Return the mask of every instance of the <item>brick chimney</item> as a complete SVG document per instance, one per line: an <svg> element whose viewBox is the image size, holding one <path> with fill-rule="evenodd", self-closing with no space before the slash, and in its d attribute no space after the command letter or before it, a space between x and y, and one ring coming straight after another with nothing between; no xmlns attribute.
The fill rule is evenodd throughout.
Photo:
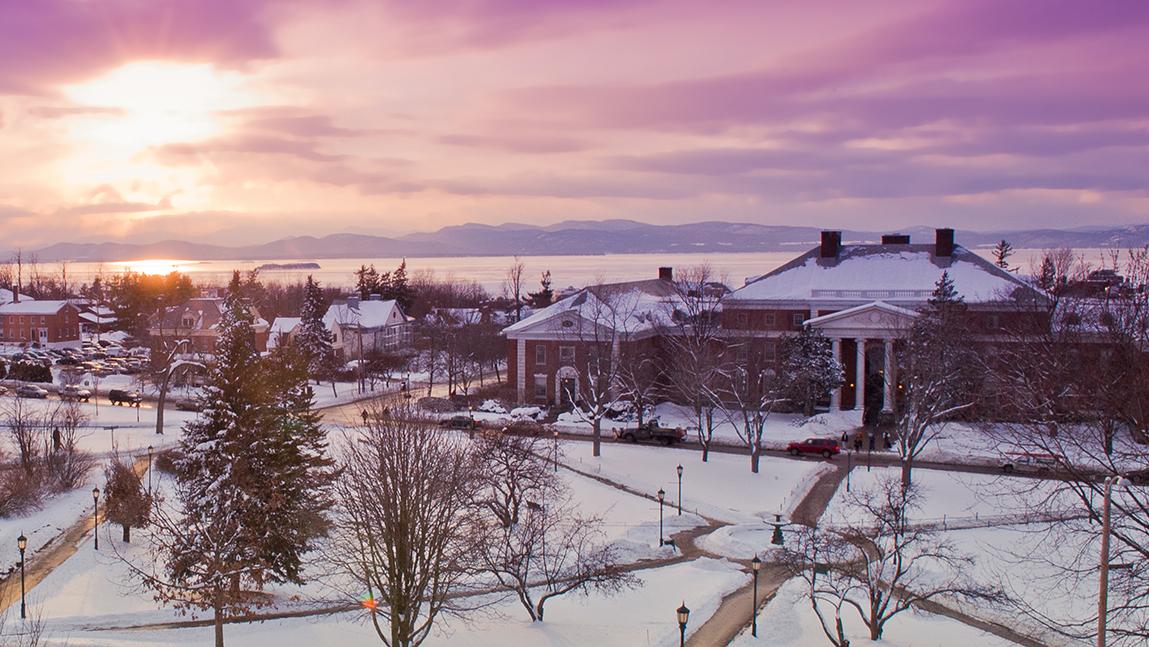
<svg viewBox="0 0 1149 647"><path fill-rule="evenodd" d="M838 258L841 246L841 231L821 231L820 258Z"/></svg>
<svg viewBox="0 0 1149 647"><path fill-rule="evenodd" d="M954 249L954 230L951 228L938 228L936 231L935 254L938 257L951 257Z"/></svg>
<svg viewBox="0 0 1149 647"><path fill-rule="evenodd" d="M673 281L673 267L658 267L658 278L661 280L671 282Z"/></svg>

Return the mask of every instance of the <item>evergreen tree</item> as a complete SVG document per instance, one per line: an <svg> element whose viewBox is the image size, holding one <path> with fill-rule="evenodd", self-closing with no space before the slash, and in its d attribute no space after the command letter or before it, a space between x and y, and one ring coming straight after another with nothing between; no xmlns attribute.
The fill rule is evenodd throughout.
<svg viewBox="0 0 1149 647"><path fill-rule="evenodd" d="M953 281L949 276L947 271L943 271L942 275L936 283L934 289L928 302L931 308L938 311L951 311L956 308L964 305L963 298L958 293Z"/></svg>
<svg viewBox="0 0 1149 647"><path fill-rule="evenodd" d="M406 269L405 258L391 275L389 297L397 301L402 311L405 313L409 312L414 302L414 291L410 285Z"/></svg>
<svg viewBox="0 0 1149 647"><path fill-rule="evenodd" d="M1057 273L1055 263L1048 253L1043 257L1038 276L1036 278L1038 287L1047 292L1052 293L1057 286Z"/></svg>
<svg viewBox="0 0 1149 647"><path fill-rule="evenodd" d="M333 335L322 320L326 311L321 288L310 274L306 280L304 291L304 300L301 312L301 321L294 341L306 358L310 374L318 381L330 366L333 355Z"/></svg>
<svg viewBox="0 0 1149 647"><path fill-rule="evenodd" d="M162 515L160 524L166 562L166 578L144 575L145 584L157 590L161 598L180 605L214 610L218 645L222 645L222 620L228 613L243 610L256 602L243 588L261 589L266 581L300 583L302 557L326 531L325 511L332 505L328 491L334 476L326 451L323 431L312 408L312 392L307 383L307 359L291 347L270 360L261 359L256 346L251 314L241 294L239 273L235 274L223 306L215 358L201 397L205 407L197 418L185 426L177 468L178 515L169 519Z"/></svg>
<svg viewBox="0 0 1149 647"><path fill-rule="evenodd" d="M993 251L995 262L995 264L1003 269L1009 269L1008 257L1013 254L1013 248L1011 244L1004 239L1003 239L998 242Z"/></svg>
<svg viewBox="0 0 1149 647"><path fill-rule="evenodd" d="M532 292L528 294L530 305L535 308L540 308L548 306L553 302L554 294L552 287L551 271L547 270L542 273L540 283L540 290L536 292Z"/></svg>
<svg viewBox="0 0 1149 647"><path fill-rule="evenodd" d="M831 390L840 387L844 381L844 369L840 361L835 357L829 340L817 329L805 327L797 334L787 336L783 339L781 347L783 391L790 400L801 405L804 415L812 416L818 400Z"/></svg>
<svg viewBox="0 0 1149 647"><path fill-rule="evenodd" d="M122 526L122 538L124 542L130 542L130 528L141 528L147 525L153 501L151 493L144 490L141 477L137 474L130 463L124 461L117 456L111 462L105 470L106 485L104 490L105 498L105 519Z"/></svg>
<svg viewBox="0 0 1149 647"><path fill-rule="evenodd" d="M367 300L372 293L379 293L380 283L380 277L373 264L369 266L363 264L355 273L357 279L355 288L362 300Z"/></svg>

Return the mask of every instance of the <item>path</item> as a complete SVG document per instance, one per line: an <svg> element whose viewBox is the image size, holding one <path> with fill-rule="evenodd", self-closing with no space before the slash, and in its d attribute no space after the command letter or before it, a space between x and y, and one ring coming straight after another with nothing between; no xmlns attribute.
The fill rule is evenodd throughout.
<svg viewBox="0 0 1149 647"><path fill-rule="evenodd" d="M25 592L29 593L51 573L77 552L94 525L91 515L85 514L33 555L26 557L25 574ZM0 579L0 609L9 609L20 602L21 597L20 582L20 572L17 567L7 577ZM149 459L146 455L136 457L133 466L134 471L142 477L149 468Z"/></svg>
<svg viewBox="0 0 1149 647"><path fill-rule="evenodd" d="M692 634L687 643L687 647L714 647L728 644L749 624L752 614L767 603L790 576L787 568L780 564L765 564L759 574L758 606L754 607L752 581L725 597L716 612ZM814 522L822 515L845 475L845 469L836 469L825 473L819 478L795 507L791 518L798 523Z"/></svg>

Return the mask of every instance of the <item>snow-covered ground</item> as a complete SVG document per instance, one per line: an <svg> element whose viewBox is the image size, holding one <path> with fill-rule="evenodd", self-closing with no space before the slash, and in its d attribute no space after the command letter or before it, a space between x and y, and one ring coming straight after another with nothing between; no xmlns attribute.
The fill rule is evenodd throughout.
<svg viewBox="0 0 1149 647"><path fill-rule="evenodd" d="M875 642L870 640L868 631L854 610L848 607L843 610L843 623L852 646L871 645L889 647L966 647L973 644L982 647L1008 647L1014 643L942 616L913 611L905 611L888 622L882 640ZM772 647L804 647L828 644L817 618L808 601L803 597L804 581L793 578L782 587L775 598L758 613L758 638L746 631L731 643L731 647L767 646ZM832 610L827 608L829 621L833 622Z"/></svg>
<svg viewBox="0 0 1149 647"><path fill-rule="evenodd" d="M765 518L778 512L787 513L804 494L810 483L809 475L821 469L822 461L799 461L773 457L760 457L760 473L751 473L749 457L711 452L708 462L702 462L700 450L665 448L660 446L615 444L603 446L601 457L592 457L589 443L579 443L568 449L563 458L564 463L577 470L607 478L653 496L661 487L666 493L667 507L676 506L678 482L676 466L683 465L683 509L724 521L736 523L760 523Z"/></svg>

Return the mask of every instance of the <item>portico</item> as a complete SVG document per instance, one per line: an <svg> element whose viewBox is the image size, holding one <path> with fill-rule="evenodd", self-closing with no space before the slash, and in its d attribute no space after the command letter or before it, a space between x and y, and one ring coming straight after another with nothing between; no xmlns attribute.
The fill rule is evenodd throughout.
<svg viewBox="0 0 1149 647"><path fill-rule="evenodd" d="M919 316L917 312L878 301L806 320L805 325L818 329L830 340L834 355L844 366L846 372L844 386L831 392L831 410L865 410L867 401L872 403L880 397L882 413L892 412L896 396L895 341L906 336L915 319Z"/></svg>

